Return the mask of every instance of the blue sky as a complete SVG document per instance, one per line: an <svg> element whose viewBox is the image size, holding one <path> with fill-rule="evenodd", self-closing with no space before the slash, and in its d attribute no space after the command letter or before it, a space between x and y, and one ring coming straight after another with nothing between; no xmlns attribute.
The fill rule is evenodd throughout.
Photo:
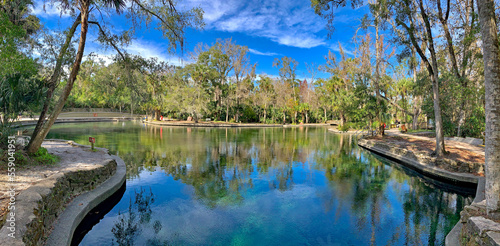
<svg viewBox="0 0 500 246"><path fill-rule="evenodd" d="M145 57L157 57L162 60L178 65L189 63L188 53L200 42L212 44L219 38L223 39L232 38L237 44L249 47L250 62L258 63L257 74L264 73L273 76L278 76L278 69L272 66L273 59L285 56L291 57L299 62L297 73L299 78L309 78L305 63L319 65L325 62L324 56L331 50L338 54L339 42L348 54L355 48L351 40L362 16L367 12L367 6L356 9L348 7L337 9L335 20L335 31L329 40L325 31L326 20L316 15L310 5L310 1L270 0L243 1L235 0L216 0L210 1L196 0L180 1L180 8L201 7L204 11L205 26L203 30L188 29L186 35L186 45L183 53L171 54L167 52L168 42L162 38L161 32L143 25L137 32L132 44L125 48L128 52L141 55ZM43 11L43 2L36 2L33 13L37 15L47 28L63 30L67 28L74 19L70 16L65 14L61 15L56 7L46 3ZM103 56L111 56L115 51L102 49L95 41L97 31L89 34L85 54L93 52ZM109 28L116 32L130 28L127 19L123 16L112 16ZM317 77L327 77L327 74L320 73Z"/></svg>

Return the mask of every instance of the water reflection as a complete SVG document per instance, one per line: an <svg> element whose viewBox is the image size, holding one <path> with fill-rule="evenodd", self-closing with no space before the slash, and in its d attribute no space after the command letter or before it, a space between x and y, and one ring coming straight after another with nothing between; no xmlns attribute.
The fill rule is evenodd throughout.
<svg viewBox="0 0 500 246"><path fill-rule="evenodd" d="M472 200L471 195L458 194L442 189L396 164L377 157L357 147L352 137L331 134L324 128L215 129L209 128L166 128L135 125L129 123L124 126L105 124L85 128L90 132L78 133L58 129L50 133L80 141L93 134L101 145L120 155L127 165L127 191L122 200L82 241L81 245L91 245L97 242L112 242L122 245L151 245L170 244L193 245L217 245L238 244L245 245L302 244L325 245L337 244L374 245L442 245L446 235L458 220L460 210Z"/></svg>
<svg viewBox="0 0 500 246"><path fill-rule="evenodd" d="M120 246L125 246L134 245L134 241L138 233L140 233L142 228L150 226L152 210L151 209L151 204L154 203L154 196L150 188L149 193L147 191L141 187L139 192L134 190L135 196L134 202L130 201L129 207L128 211L124 214L119 213L119 218L112 227L111 232L114 237L112 244L115 243ZM155 237L147 240L147 245L168 245L167 241L163 242L159 239ZM151 224L156 236L162 227L160 220L156 220Z"/></svg>

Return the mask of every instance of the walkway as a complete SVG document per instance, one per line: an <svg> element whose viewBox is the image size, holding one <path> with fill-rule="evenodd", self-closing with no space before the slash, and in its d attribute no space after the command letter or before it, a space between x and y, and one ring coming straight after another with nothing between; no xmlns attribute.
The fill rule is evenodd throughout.
<svg viewBox="0 0 500 246"><path fill-rule="evenodd" d="M452 140L445 140L445 148L449 146L449 147L453 147L455 148L469 151L481 156L484 158L485 154L485 150L484 146L479 146ZM435 144L435 138L433 137L420 136L412 134L401 133L398 129L391 129L384 132L389 136L396 136L408 138L425 141L429 141Z"/></svg>

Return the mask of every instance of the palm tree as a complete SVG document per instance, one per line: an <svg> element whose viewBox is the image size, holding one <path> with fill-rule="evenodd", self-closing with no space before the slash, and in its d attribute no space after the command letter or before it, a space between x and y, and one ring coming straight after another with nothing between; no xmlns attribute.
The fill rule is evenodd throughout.
<svg viewBox="0 0 500 246"><path fill-rule="evenodd" d="M128 61L127 56L120 51L114 42L115 37L110 37L107 33L97 21L89 21L89 17L91 10L100 8L99 4L103 4L105 8L114 9L119 15L126 6L124 0L106 0L98 3L91 0L76 0L72 3L67 0L61 0L60 3L65 11L76 9L80 11L79 15L75 20L66 37L66 42L61 49L55 68L51 77L47 82L48 87L47 97L27 150L29 154L33 154L38 150L53 124L62 110L71 91L79 71L83 56L85 47L89 24L95 25L99 28L100 34L105 43L113 47L124 61ZM175 4L173 0L159 2L155 6L155 1L150 1L143 3L139 0L131 0L132 4L130 8L131 18L149 20L154 17L159 20L158 28L163 31L164 36L168 38L171 48L176 48L178 42L183 49L184 29L189 26L202 27L202 10L198 8L194 8L186 12L178 12L175 7ZM49 104L61 73L62 59L79 24L81 28L79 43L75 60L73 63L67 82L54 108L46 120L45 117L49 110Z"/></svg>
<svg viewBox="0 0 500 246"><path fill-rule="evenodd" d="M35 130L33 133L32 138L28 146L28 153L32 154L36 152L42 143L63 108L66 101L71 91L79 71L84 52L88 30L89 21L90 7L93 3L91 0L78 0L72 4L81 11L72 27L73 34L79 21L81 27L80 38L76 57L71 69L71 71L65 87L54 109L46 121L44 121L45 115L48 110L48 103L46 102L44 106L44 110L41 114ZM121 9L125 6L125 0L105 0L104 3L107 7L111 7L116 9L117 13L120 13ZM70 2L64 0L60 3L67 8L70 8ZM47 101L51 100L52 94L54 89L49 89L50 93L50 97ZM60 70L58 70L56 76L59 77ZM66 48L69 42L67 42ZM65 53L61 53L61 56Z"/></svg>

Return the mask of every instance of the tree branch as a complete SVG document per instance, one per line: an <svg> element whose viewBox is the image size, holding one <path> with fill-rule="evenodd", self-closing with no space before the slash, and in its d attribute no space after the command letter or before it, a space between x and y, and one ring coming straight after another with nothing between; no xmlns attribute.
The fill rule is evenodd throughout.
<svg viewBox="0 0 500 246"><path fill-rule="evenodd" d="M403 108L399 105L392 101L386 97L381 95L382 94L377 95L382 99L386 100L388 102L399 109L399 110L403 111L407 114L413 117L414 115L414 114Z"/></svg>
<svg viewBox="0 0 500 246"><path fill-rule="evenodd" d="M170 29L179 40L181 39L181 36L176 32L175 28L166 21L160 16L154 12L150 10L143 5L141 4L139 0L133 0L134 4L135 3L143 10L159 19L160 21L166 25L167 25L168 29ZM172 6L172 4L169 5Z"/></svg>

